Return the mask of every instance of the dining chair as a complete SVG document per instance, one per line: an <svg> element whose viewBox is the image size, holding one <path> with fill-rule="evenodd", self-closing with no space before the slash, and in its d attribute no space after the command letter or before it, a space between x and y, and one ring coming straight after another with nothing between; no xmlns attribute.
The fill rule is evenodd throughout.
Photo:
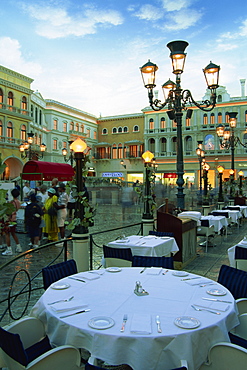
<svg viewBox="0 0 247 370"><path fill-rule="evenodd" d="M85 366L85 370L102 370L107 368L104 368L89 364L88 362ZM181 362L181 367L175 368L170 370L188 370L187 362L188 361L184 360L179 361ZM129 370L133 369L127 365L123 365L123 370L131 369ZM112 366L111 369L114 370L114 366ZM119 368L117 367L116 367L117 369Z"/></svg>
<svg viewBox="0 0 247 370"><path fill-rule="evenodd" d="M174 269L174 264L173 257L167 257L161 256L163 257L149 256L135 256L134 254L132 262L132 267L161 267L170 269Z"/></svg>
<svg viewBox="0 0 247 370"><path fill-rule="evenodd" d="M154 235L160 237L174 237L174 233L173 232L169 232L157 231L150 230L149 233L149 235Z"/></svg>
<svg viewBox="0 0 247 370"><path fill-rule="evenodd" d="M226 217L228 225L228 226L225 227L226 235L227 238L227 234L232 234L228 231L228 227L232 226L230 225L233 224L231 219L229 215L229 211L228 213L227 210L225 212L221 212L215 211L210 212L211 215L216 216L222 216Z"/></svg>
<svg viewBox="0 0 247 370"><path fill-rule="evenodd" d="M244 248L240 246L236 246L235 249L235 254L236 268L245 271L247 271L247 248Z"/></svg>
<svg viewBox="0 0 247 370"><path fill-rule="evenodd" d="M0 355L2 363L1 364L9 370L45 370L49 369L58 370L70 370L83 369L80 366L81 359L79 350L72 346L68 345L64 345L54 348L51 347L48 337L46 335L43 323L38 319L34 317L25 317L3 328L0 327Z"/></svg>
<svg viewBox="0 0 247 370"><path fill-rule="evenodd" d="M236 269L236 268L225 265L222 265L219 272L218 279L217 281L228 289L232 294L235 299L242 298L247 298L247 272L245 271Z"/></svg>
<svg viewBox="0 0 247 370"><path fill-rule="evenodd" d="M237 307L238 309L239 315L246 313L247 313L247 298L240 298L236 300Z"/></svg>
<svg viewBox="0 0 247 370"><path fill-rule="evenodd" d="M42 269L43 283L45 291L52 283L61 279L67 276L69 276L78 273L77 268L75 260L71 259L57 264L48 266Z"/></svg>
<svg viewBox="0 0 247 370"><path fill-rule="evenodd" d="M247 313L239 315L239 325L233 329L229 332L229 336L231 343L238 345L247 349Z"/></svg>
<svg viewBox="0 0 247 370"><path fill-rule="evenodd" d="M244 348L234 344L226 342L219 342L210 348L208 356L208 362L203 364L199 369L200 370L246 370L247 356L247 350Z"/></svg>
<svg viewBox="0 0 247 370"><path fill-rule="evenodd" d="M103 245L103 252L104 256L106 269L108 267L115 267L113 266L120 267L131 267L132 265L132 253L130 248L121 248L109 247L105 245Z"/></svg>
<svg viewBox="0 0 247 370"><path fill-rule="evenodd" d="M205 219L207 220L201 220L201 225L199 226L197 226L197 236L204 237L206 238L205 247L206 247L206 251L207 253L209 238L213 239L215 236L214 226L213 225L209 225L209 220ZM204 244L200 244L201 247Z"/></svg>

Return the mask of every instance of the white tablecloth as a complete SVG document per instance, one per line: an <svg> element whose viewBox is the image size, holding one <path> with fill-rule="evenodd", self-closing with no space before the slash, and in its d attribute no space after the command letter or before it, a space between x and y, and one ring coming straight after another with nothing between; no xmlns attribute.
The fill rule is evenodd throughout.
<svg viewBox="0 0 247 370"><path fill-rule="evenodd" d="M241 240L238 244L233 246L228 249L228 254L229 262L230 266L236 268L235 253L235 249L237 245L238 245L244 248L247 248L247 240L243 240L245 239Z"/></svg>
<svg viewBox="0 0 247 370"><path fill-rule="evenodd" d="M50 287L43 295L32 309L31 315L39 317L46 325L47 333L52 343L56 345L68 344L89 350L92 357L99 358L111 364L115 365L124 363L129 365L135 370L153 369L160 370L166 370L180 366L180 359L188 360L189 370L196 370L206 359L209 348L214 344L221 341L229 341L228 331L239 324L237 315L235 302L230 292L218 284L201 287L205 282L210 283L209 279L201 278L183 281L183 277L172 275L174 271L170 270L164 274L150 274L154 269L147 269L140 275L141 268L122 268L121 272L111 272L105 271L102 276L92 272L79 273L76 277L81 277L85 282L64 278L60 283L69 283L70 287L66 289L56 290ZM56 313L48 303L73 296L75 305L86 305L91 311L64 318L60 318L67 312ZM100 316L110 317L114 320L115 325L104 330L93 329L88 324L89 320ZM194 317L200 321L200 326L194 329L186 329L178 327L174 324L174 320L183 316ZM206 311L195 311L190 304L209 305L219 311L220 316ZM150 293L145 296L137 296L134 292L136 281L141 281L143 288ZM215 288L224 289L227 293L222 297L217 297L207 294L208 290ZM138 323L133 321L137 317L143 317L144 322L139 323L139 331L145 330L146 333L135 334L131 332L135 323L135 331ZM220 298L231 303L225 303L202 300L202 297L211 298ZM162 333L157 333L156 315L160 315ZM124 334L120 332L124 314L128 315ZM186 278L197 276L190 273ZM92 276L98 278L91 281Z"/></svg>
<svg viewBox="0 0 247 370"><path fill-rule="evenodd" d="M127 237L125 240L118 240L107 243L109 247L122 248L130 248L132 252L132 255L149 256L155 256L159 257L169 255L170 253L175 254L179 249L177 243L173 237L158 237L153 235L143 236L138 236L135 235Z"/></svg>
<svg viewBox="0 0 247 370"><path fill-rule="evenodd" d="M213 225L215 233L220 234L221 229L228 226L228 222L225 216L215 216L209 215L207 216L203 216L201 217L201 221L204 220L209 220L209 226Z"/></svg>
<svg viewBox="0 0 247 370"><path fill-rule="evenodd" d="M237 210L231 210L228 209L224 210L216 210L212 211L212 212L216 211L219 212L223 213L221 212L226 212L228 213L230 218L233 223L239 223L239 220L242 216L241 212Z"/></svg>
<svg viewBox="0 0 247 370"><path fill-rule="evenodd" d="M198 226L200 226L201 212L195 211L185 211L180 213L179 213L177 217L182 219L186 218L191 219L196 221Z"/></svg>

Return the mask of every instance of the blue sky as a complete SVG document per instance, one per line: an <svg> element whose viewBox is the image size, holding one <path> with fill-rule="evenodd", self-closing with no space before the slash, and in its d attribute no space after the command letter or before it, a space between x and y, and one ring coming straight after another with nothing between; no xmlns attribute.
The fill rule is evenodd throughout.
<svg viewBox="0 0 247 370"><path fill-rule="evenodd" d="M231 96L240 96L240 78L247 78L247 3L242 0L210 0L206 1L196 0L151 0L143 1L119 0L93 0L89 1L77 0L1 0L0 15L1 22L0 37L0 64L35 79L32 85L33 90L39 90L44 98L57 100L98 116L106 116L139 112L148 105L147 92L143 87L139 68L149 59L159 66L156 82L159 90L161 85L170 78L174 80L171 70L171 65L167 43L174 40L185 40L189 43L184 73L182 77L182 88L191 90L195 99L199 100L203 97L206 87L202 70L211 60L221 66L220 77L220 84L226 87ZM161 90L158 95L162 100Z"/></svg>

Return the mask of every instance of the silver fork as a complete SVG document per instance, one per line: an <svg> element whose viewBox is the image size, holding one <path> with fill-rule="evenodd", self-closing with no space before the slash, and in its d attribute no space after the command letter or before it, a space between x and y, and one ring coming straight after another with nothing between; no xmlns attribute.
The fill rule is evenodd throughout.
<svg viewBox="0 0 247 370"><path fill-rule="evenodd" d="M121 326L120 332L124 332L125 328L125 324L126 324L128 318L127 314L124 314L123 319L122 328Z"/></svg>
<svg viewBox="0 0 247 370"><path fill-rule="evenodd" d="M66 302L71 301L74 297L75 296L71 296L71 297L67 299L62 299L57 301L51 302L53 303L48 303L48 305L50 305L61 302Z"/></svg>
<svg viewBox="0 0 247 370"><path fill-rule="evenodd" d="M215 314L220 315L220 312L217 312L206 308L202 308L196 307L193 305L190 306L195 309L197 311L207 311Z"/></svg>

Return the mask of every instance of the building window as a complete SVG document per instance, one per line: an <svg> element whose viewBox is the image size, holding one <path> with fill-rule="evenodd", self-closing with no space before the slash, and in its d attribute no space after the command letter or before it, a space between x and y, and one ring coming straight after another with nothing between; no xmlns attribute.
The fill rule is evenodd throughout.
<svg viewBox="0 0 247 370"><path fill-rule="evenodd" d="M128 127L126 125L123 129L123 132L126 133L128 132Z"/></svg>
<svg viewBox="0 0 247 370"><path fill-rule="evenodd" d="M210 118L210 124L215 124L215 117L214 113L211 113Z"/></svg>
<svg viewBox="0 0 247 370"><path fill-rule="evenodd" d="M3 92L1 88L0 89L0 104L3 103Z"/></svg>
<svg viewBox="0 0 247 370"><path fill-rule="evenodd" d="M55 139L53 139L53 150L57 150L58 146L57 145L57 140Z"/></svg>
<svg viewBox="0 0 247 370"><path fill-rule="evenodd" d="M155 141L152 137L149 141L149 150L153 153L155 153Z"/></svg>
<svg viewBox="0 0 247 370"><path fill-rule="evenodd" d="M122 133L122 127L119 127L118 129L118 133Z"/></svg>
<svg viewBox="0 0 247 370"><path fill-rule="evenodd" d="M139 157L138 152L138 146L136 145L133 145L129 146L129 156L133 158L134 156L134 158Z"/></svg>
<svg viewBox="0 0 247 370"><path fill-rule="evenodd" d="M90 129L88 129L90 128L86 129L86 136L90 138Z"/></svg>
<svg viewBox="0 0 247 370"><path fill-rule="evenodd" d="M192 138L191 136L187 136L185 139L185 150L188 151L192 151Z"/></svg>
<svg viewBox="0 0 247 370"><path fill-rule="evenodd" d="M20 139L24 141L26 140L26 127L27 126L23 125L21 127L21 132Z"/></svg>
<svg viewBox="0 0 247 370"><path fill-rule="evenodd" d="M112 157L113 159L117 159L117 149L116 144L113 144L112 149Z"/></svg>
<svg viewBox="0 0 247 370"><path fill-rule="evenodd" d="M79 123L76 123L75 127L75 131L78 132L79 132Z"/></svg>
<svg viewBox="0 0 247 370"><path fill-rule="evenodd" d="M173 120L172 123L172 127L173 129L177 127L177 124L175 120Z"/></svg>
<svg viewBox="0 0 247 370"><path fill-rule="evenodd" d="M135 125L133 129L134 132L139 132L139 126L137 125Z"/></svg>
<svg viewBox="0 0 247 370"><path fill-rule="evenodd" d="M0 121L0 135L2 138L3 134L3 127L1 119Z"/></svg>
<svg viewBox="0 0 247 370"><path fill-rule="evenodd" d="M13 110L14 100L13 93L10 91L8 94L8 107L9 105L8 109L12 111Z"/></svg>
<svg viewBox="0 0 247 370"><path fill-rule="evenodd" d="M56 130L58 129L58 121L59 120L55 119L53 121L53 129Z"/></svg>
<svg viewBox="0 0 247 370"><path fill-rule="evenodd" d="M172 151L173 153L177 152L177 137L173 137L172 140Z"/></svg>
<svg viewBox="0 0 247 370"><path fill-rule="evenodd" d="M94 131L93 136L94 140L98 139L97 138L97 133L98 132Z"/></svg>
<svg viewBox="0 0 247 370"><path fill-rule="evenodd" d="M113 135L114 134L117 133L117 128L114 127L112 130Z"/></svg>
<svg viewBox="0 0 247 370"><path fill-rule="evenodd" d="M11 122L8 122L7 127L7 137L9 138L13 138L13 126Z"/></svg>
<svg viewBox="0 0 247 370"><path fill-rule="evenodd" d="M31 116L32 118L34 114L33 111L34 113L34 108L32 104L31 106Z"/></svg>
<svg viewBox="0 0 247 370"><path fill-rule="evenodd" d="M67 132L67 122L63 122L63 132Z"/></svg>
<svg viewBox="0 0 247 370"><path fill-rule="evenodd" d="M165 153L167 150L167 142L166 138L161 138L160 143L161 144L160 147L161 153Z"/></svg>
<svg viewBox="0 0 247 370"><path fill-rule="evenodd" d="M219 104L221 101L222 103L222 95L218 95L217 99Z"/></svg>
<svg viewBox="0 0 247 370"><path fill-rule="evenodd" d="M208 118L207 114L204 114L203 117L203 125L207 125L208 123Z"/></svg>
<svg viewBox="0 0 247 370"><path fill-rule="evenodd" d="M118 145L118 156L119 160L121 158L123 158L123 148L121 143L119 144Z"/></svg>
<svg viewBox="0 0 247 370"><path fill-rule="evenodd" d="M26 96L23 96L22 98L21 105L21 109L26 111L27 109L27 100ZM26 114L26 112L21 112L24 114Z"/></svg>
<svg viewBox="0 0 247 370"><path fill-rule="evenodd" d="M67 149L67 142L65 141L63 141L62 146L63 148Z"/></svg>
<svg viewBox="0 0 247 370"><path fill-rule="evenodd" d="M225 117L225 123L229 123L229 114L230 113L226 112Z"/></svg>
<svg viewBox="0 0 247 370"><path fill-rule="evenodd" d="M218 124L222 124L222 113L218 113Z"/></svg>
<svg viewBox="0 0 247 370"><path fill-rule="evenodd" d="M186 118L186 127L190 127L191 125L191 119L190 118Z"/></svg>
<svg viewBox="0 0 247 370"><path fill-rule="evenodd" d="M35 111L35 123L38 123L38 109L36 106Z"/></svg>
<svg viewBox="0 0 247 370"><path fill-rule="evenodd" d="M149 121L149 130L154 130L154 121L155 120L151 119Z"/></svg>
<svg viewBox="0 0 247 370"><path fill-rule="evenodd" d="M70 123L70 131L73 131L74 129L74 122L72 120Z"/></svg>
<svg viewBox="0 0 247 370"><path fill-rule="evenodd" d="M82 123L80 127L80 132L82 132L83 134L84 130L84 125Z"/></svg>
<svg viewBox="0 0 247 370"><path fill-rule="evenodd" d="M38 136L38 140L37 144L40 146L42 142L42 138L41 134L39 135Z"/></svg>
<svg viewBox="0 0 247 370"><path fill-rule="evenodd" d="M108 133L107 129L105 128L102 130L102 134L105 135Z"/></svg>
<svg viewBox="0 0 247 370"><path fill-rule="evenodd" d="M39 110L39 124L42 125L42 110Z"/></svg>
<svg viewBox="0 0 247 370"><path fill-rule="evenodd" d="M160 129L162 130L166 128L166 122L164 117L162 117L160 123Z"/></svg>

